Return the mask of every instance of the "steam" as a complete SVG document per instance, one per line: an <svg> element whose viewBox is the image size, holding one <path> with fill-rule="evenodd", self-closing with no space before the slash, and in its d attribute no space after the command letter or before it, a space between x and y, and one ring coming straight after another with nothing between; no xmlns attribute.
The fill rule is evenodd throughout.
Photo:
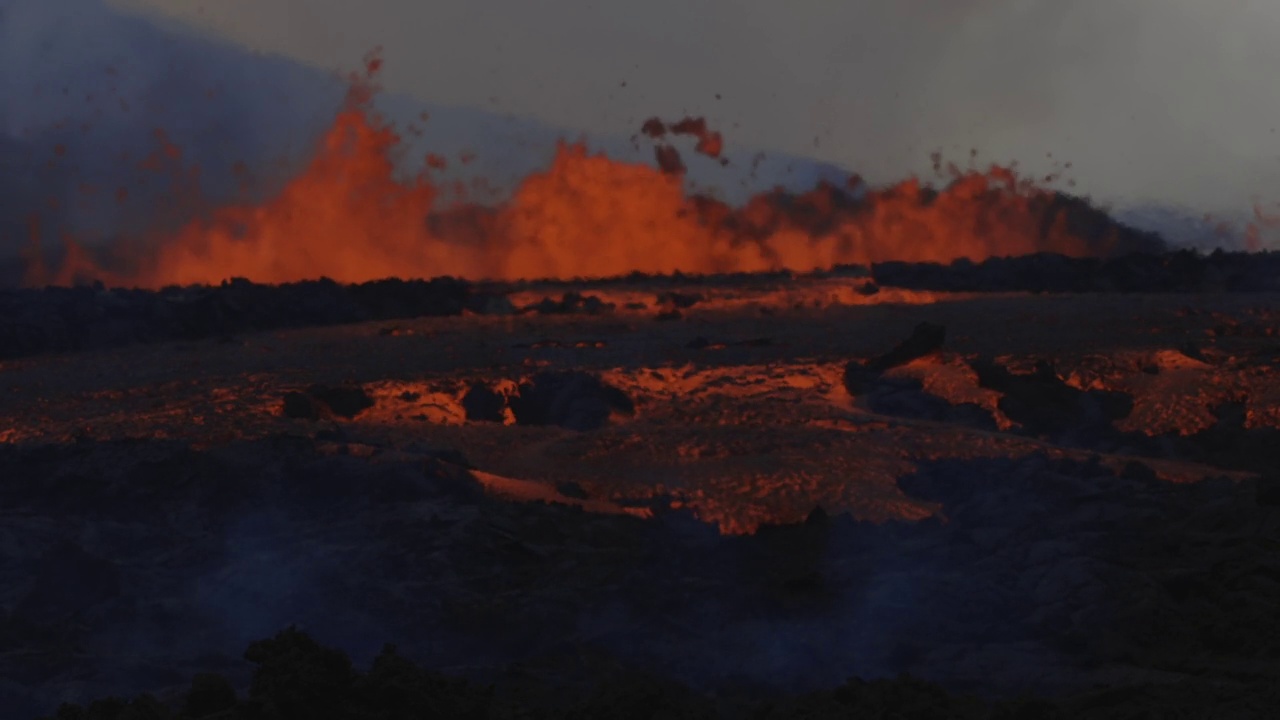
<svg viewBox="0 0 1280 720"><path fill-rule="evenodd" d="M254 52L163 18L129 14L98 0L0 0L0 220L0 286L18 280L16 256L37 239L47 252L56 252L64 235L90 246L103 246L120 237L137 238L173 230L211 207L269 196L299 169L334 116L348 87L341 73L304 65L281 56ZM380 95L379 109L405 131L404 156L419 159L429 150L453 160L447 180L466 184L475 199L503 195L521 178L551 162L559 138L576 134L533 120L485 111L427 104L409 97ZM809 162L797 169L788 157L774 157L759 166L753 183L730 184L721 195L739 197L781 180L810 185L815 177L839 175L832 167ZM593 136L593 146L619 158L648 159L624 135ZM694 180L713 185L725 178L717 163L692 166ZM462 155L475 156L473 163L456 162ZM750 157L738 157L739 164L750 165Z"/></svg>
<svg viewBox="0 0 1280 720"><path fill-rule="evenodd" d="M0 194L0 256L9 256L32 240L29 217L39 215L39 239L48 247L64 233L89 241L181 224L204 202L220 202L280 182L327 120L325 112L344 92L339 79L300 69L287 61L249 55L188 34L163 32L147 21L117 13L97 0L68 0L54 4L37 0L5 0L0 6L0 63L7 70L0 78L0 159L5 167ZM237 164L255 171L253 177L236 170ZM180 156L165 155L165 147L180 150Z"/></svg>
<svg viewBox="0 0 1280 720"><path fill-rule="evenodd" d="M416 3L405 0L279 0L215 5L199 0L127 0L127 5L162 12L257 48L270 48L318 65L352 67L373 43L387 46L387 89L460 106L493 108L592 133L634 127L647 116L705 115L730 143L795 156L817 157L854 170L876 185L928 172L928 154L936 149L961 160L976 147L985 162L1017 162L1036 177L1064 168L1080 192L1122 210L1172 207L1192 219L1208 212L1221 220L1248 221L1255 198L1267 205L1280 199L1280 96L1269 70L1280 65L1280 10L1269 0L1242 0L1225 5L1194 0L1083 1L939 0L776 3L759 0L658 1L630 4L561 0L545 3L498 2L482 13L466 0Z"/></svg>
<svg viewBox="0 0 1280 720"><path fill-rule="evenodd" d="M1031 177L1056 172L1077 183L1066 189L1112 205L1124 220L1168 234L1179 245L1239 247L1256 200L1271 216L1280 193L1280 137L1272 131L1280 101L1267 82L1238 81L1280 60L1269 38L1278 18L1265 2L1245 2L1226 14L1190 0L1112 4L997 1L896 3L867 1L808 8L755 2L693 7L673 0L601 10L568 0L570 15L516 3L501 13L441 19L425 6L387 0L358 4L269 2L209 5L193 0L0 0L0 285L14 282L13 258L32 241L31 215L40 215L36 235L48 252L64 233L92 245L174 229L214 205L268 196L299 168L332 118L346 86L334 68L354 69L364 51L384 43L389 63L378 107L406 131L405 156L475 154L474 164L450 164L456 181L484 179L496 198L553 160L556 139L586 137L591 147L621 161L649 161L649 147L634 148L628 138L646 117L700 114L726 134L728 170L713 162L690 163L690 183L733 203L778 183L798 190L854 170L875 185L929 173L931 150L962 161L976 147L980 163L1016 160Z"/></svg>

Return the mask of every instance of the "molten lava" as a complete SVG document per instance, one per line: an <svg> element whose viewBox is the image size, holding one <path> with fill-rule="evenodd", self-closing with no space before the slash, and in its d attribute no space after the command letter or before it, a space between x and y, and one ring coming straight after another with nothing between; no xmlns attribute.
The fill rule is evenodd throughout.
<svg viewBox="0 0 1280 720"><path fill-rule="evenodd" d="M442 192L425 173L443 164L436 155L425 158L424 173L409 181L397 177L395 160L401 137L370 107L381 59L374 56L363 75L354 76L348 98L305 169L263 204L224 207L131 255L128 270L111 272L72 247L60 272L48 274L33 266L32 281L59 284L96 277L110 284L148 287L216 283L235 276L271 284L324 277L341 282L450 275L479 279L600 277L634 273L708 273L788 269L800 271L889 260L945 262L1048 251L1078 256L1103 255L1151 246L1156 241L1116 224L1081 201L1036 187L1008 170L957 172L945 188L936 190L915 179L877 190L855 185L856 193L824 184L801 196L778 191L755 197L740 208L685 192L678 153L669 145L658 146L661 168L615 161L577 144L561 144L550 167L525 179L506 202L494 207L442 202ZM722 140L697 118L668 125L651 119L641 131L652 137L683 134L698 138L698 152L718 158Z"/></svg>

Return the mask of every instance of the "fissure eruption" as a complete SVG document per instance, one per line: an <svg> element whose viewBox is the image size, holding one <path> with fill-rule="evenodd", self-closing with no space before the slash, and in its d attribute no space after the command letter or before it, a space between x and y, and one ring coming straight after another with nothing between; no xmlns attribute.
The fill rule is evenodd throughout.
<svg viewBox="0 0 1280 720"><path fill-rule="evenodd" d="M948 182L938 189L915 177L886 187L869 187L853 177L845 188L823 183L800 195L779 190L758 195L738 207L685 189L682 160L670 139L683 134L696 138L698 153L720 158L724 140L697 117L669 123L651 118L639 131L654 141L658 167L617 161L577 143L561 143L549 167L525 178L506 201L493 205L459 202L431 178L442 163L436 155L425 156L420 174L407 180L396 173L404 148L396 128L372 109L382 58L375 52L352 78L347 97L306 167L269 200L217 208L155 242L139 243L117 263L106 263L70 243L62 263L54 270L33 262L28 283L62 285L98 279L110 285L156 288L168 285L213 284L236 276L268 284L324 277L348 283L387 278L455 276L496 280L617 276L630 273L797 271L892 260L935 262L1051 252L1074 256L1102 256L1161 247L1159 239L1118 224L1083 200L1041 187L1008 168L993 166L984 171L952 168Z"/></svg>

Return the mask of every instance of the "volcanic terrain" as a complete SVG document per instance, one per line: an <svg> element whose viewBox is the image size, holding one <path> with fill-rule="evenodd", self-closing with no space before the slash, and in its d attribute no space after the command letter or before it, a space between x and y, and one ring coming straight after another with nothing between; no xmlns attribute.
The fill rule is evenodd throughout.
<svg viewBox="0 0 1280 720"><path fill-rule="evenodd" d="M0 698L34 716L64 701L147 692L179 702L197 673L221 673L239 688L251 674L242 649L291 625L365 663L388 641L425 669L498 687L490 699L568 713L548 697L582 698L618 678L658 677L645 692L728 715L818 703L837 715L853 695L887 713L908 700L956 714L1029 695L1049 699L1074 718L1196 701L1206 717L1258 717L1277 700L1280 503L1277 488L1280 329L1275 288L1150 290L1137 284L1188 282L1266 285L1272 257L1170 255L1072 262L1052 255L949 267L897 265L810 274L638 277L596 282L306 284L274 288L243 282L166 294L89 288L9 291L5 343L1 408ZM977 272L1016 284L1126 276L1134 286L1076 292L954 290ZM894 678L904 674L935 685L894 686L824 695L851 678ZM81 344L64 347L32 331L58 329ZM311 306L310 318L276 318Z"/></svg>
<svg viewBox="0 0 1280 720"><path fill-rule="evenodd" d="M166 236L28 255L26 286L0 295L0 715L84 720L484 717L801 717L990 718L1271 717L1280 700L1280 309L1280 255L1170 250L1160 238L1119 224L1083 199L1044 189L1003 168L939 169L945 184L821 185L806 193L769 192L739 206L688 190L675 135L696 137L696 152L722 161L723 139L697 118L646 121L635 142L652 142L656 166L620 163L572 144L493 207L454 201L431 179L440 157L412 180L396 175L398 134L372 111L374 55L306 168L263 203L217 208ZM180 163L181 149L163 145L157 157Z"/></svg>

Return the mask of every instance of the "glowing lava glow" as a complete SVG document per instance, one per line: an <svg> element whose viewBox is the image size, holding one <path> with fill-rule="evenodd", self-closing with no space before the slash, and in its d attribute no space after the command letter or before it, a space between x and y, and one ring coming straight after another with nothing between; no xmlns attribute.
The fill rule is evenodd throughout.
<svg viewBox="0 0 1280 720"><path fill-rule="evenodd" d="M525 179L506 202L494 207L441 202L441 193L424 174L408 181L397 177L395 158L401 140L392 127L377 117L370 106L381 61L375 55L362 75L354 77L348 98L305 169L262 205L224 207L128 259L128 272L110 272L73 248L56 274L33 269L31 281L58 284L97 277L111 284L147 287L215 283L235 276L269 284L326 277L342 282L450 275L478 279L601 277L633 273L705 273L817 268L891 260L944 262L1049 251L1072 255L1104 255L1128 249L1133 238L1082 202L1036 187L1005 168L955 173L951 183L938 191L915 179L885 188L848 190L823 184L802 196L776 192L755 197L740 208L685 192L682 171L614 161L576 144L561 144L550 167ZM719 154L720 138L699 125L699 152Z"/></svg>

